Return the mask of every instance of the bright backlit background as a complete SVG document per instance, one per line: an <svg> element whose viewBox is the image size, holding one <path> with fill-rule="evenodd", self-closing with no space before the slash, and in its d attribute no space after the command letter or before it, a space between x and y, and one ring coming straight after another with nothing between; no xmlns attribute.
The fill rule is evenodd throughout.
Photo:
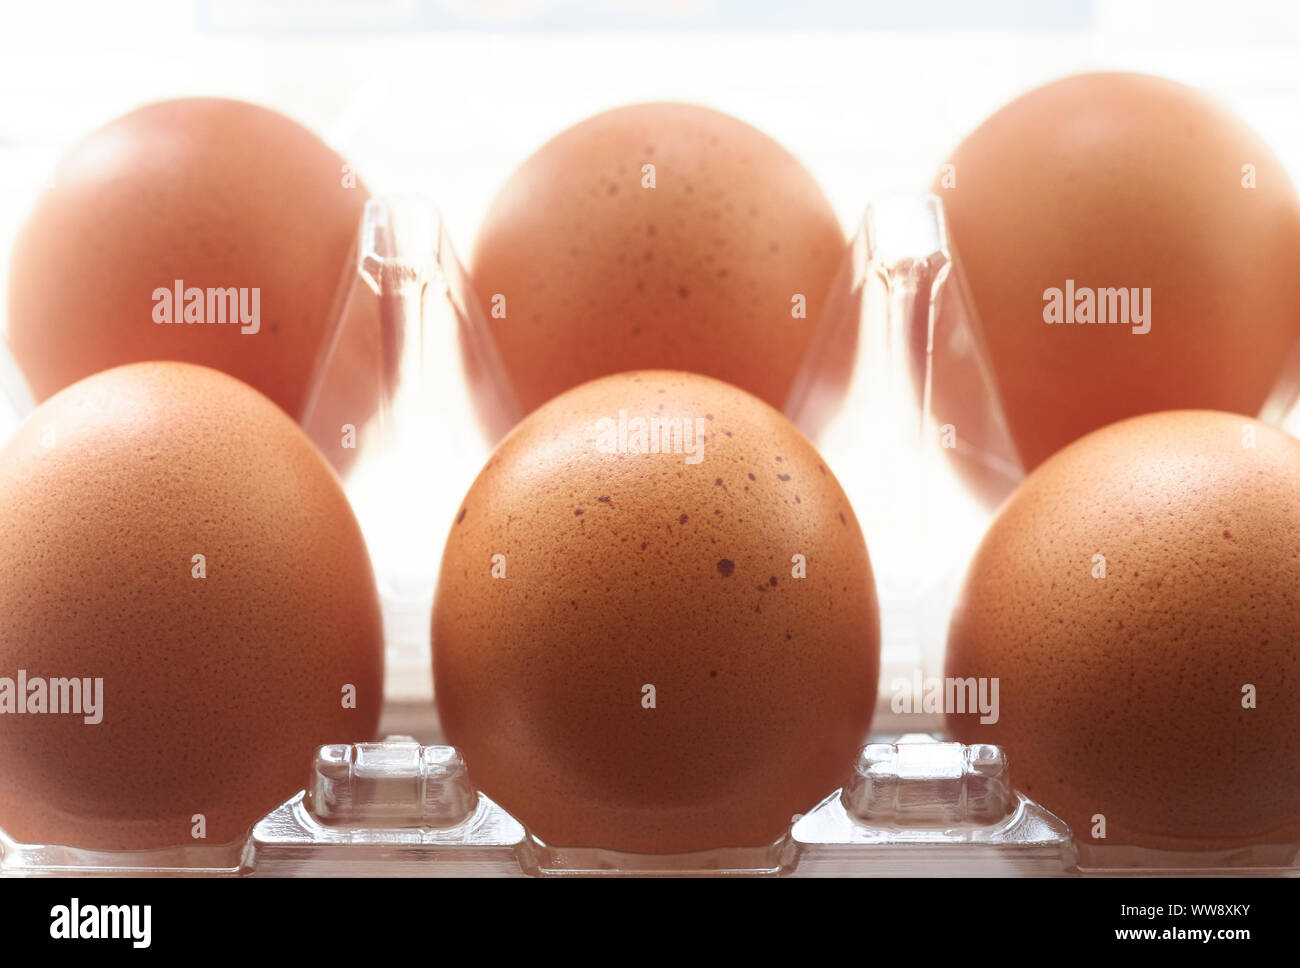
<svg viewBox="0 0 1300 968"><path fill-rule="evenodd" d="M768 0L123 0L115 3L7 0L0 8L0 258L6 266L12 237L62 149L91 129L142 102L181 95L217 94L254 100L282 110L320 132L356 164L363 178L378 192L417 190L437 200L461 253L468 251L482 214L509 173L548 136L600 109L640 99L685 99L721 108L759 126L798 154L824 187L848 229L869 198L886 189L922 187L959 137L1009 98L1049 78L1085 69L1126 68L1163 74L1213 92L1261 131L1300 181L1300 3L1190 0L1069 0L773 3Z"/></svg>

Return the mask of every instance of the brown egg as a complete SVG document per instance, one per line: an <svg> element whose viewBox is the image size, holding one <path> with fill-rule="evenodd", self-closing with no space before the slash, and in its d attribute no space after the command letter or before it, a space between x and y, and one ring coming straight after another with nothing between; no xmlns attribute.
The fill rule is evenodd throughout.
<svg viewBox="0 0 1300 968"><path fill-rule="evenodd" d="M200 363L234 375L270 397L296 420L302 416L312 374L331 331L367 193L346 168L344 160L313 133L278 113L245 102L217 99L181 99L144 106L100 128L71 150L15 242L9 288L8 340L38 402L89 374L125 363L161 359ZM378 327L352 332L344 351L357 358L357 372L373 372L379 357ZM358 398L348 406L359 426L374 408L374 384L368 380L337 391ZM241 306L255 323L230 324Z"/></svg>
<svg viewBox="0 0 1300 968"><path fill-rule="evenodd" d="M944 203L957 264L970 290L1015 442L1027 470L1079 436L1124 417L1165 409L1206 408L1257 415L1282 375L1287 352L1300 337L1300 277L1293 258L1300 249L1300 200L1273 151L1235 117L1197 91L1166 80L1137 74L1103 73L1071 77L1034 90L995 113L959 145L933 187ZM934 405L939 421L961 428L979 424L979 398L935 374Z"/></svg>
<svg viewBox="0 0 1300 968"><path fill-rule="evenodd" d="M651 103L610 110L573 126L543 145L509 180L488 212L473 251L470 271L509 376L525 412L585 380L638 367L688 370L727 380L781 409L807 352L828 291L847 250L845 235L826 197L797 159L765 134L721 112L687 104Z"/></svg>
<svg viewBox="0 0 1300 968"><path fill-rule="evenodd" d="M661 853L771 843L846 777L874 709L879 657L879 624L873 577L861 531L843 492L812 447L779 413L742 391L709 378L684 373L640 372L603 378L564 394L525 419L502 443L472 486L454 521L442 562L433 615L434 672L440 715L448 739L462 750L476 783L550 844ZM648 453L650 418L681 422L682 436Z"/></svg>
<svg viewBox="0 0 1300 968"><path fill-rule="evenodd" d="M241 837L255 820L303 787L317 744L369 740L377 728L382 686L382 633L377 591L360 531L334 474L296 425L265 397L220 372L187 364L155 363L121 367L78 382L36 409L0 454L0 677L100 680L97 725L70 713L0 714L0 826L18 841L116 849L226 843ZM204 817L206 840L193 838L198 813Z"/></svg>
<svg viewBox="0 0 1300 968"><path fill-rule="evenodd" d="M1079 843L1195 849L1265 842L1294 843L1300 835L1300 532L1300 442L1267 424L1225 413L1184 410L1133 418L1089 435L1053 457L1027 478L1005 505L974 557L950 630L947 676L999 678L998 722L983 725L971 714L949 716L951 729L962 742L997 743L1007 749L1017 786L1068 821ZM1105 840L1094 839L1099 814L1105 818Z"/></svg>

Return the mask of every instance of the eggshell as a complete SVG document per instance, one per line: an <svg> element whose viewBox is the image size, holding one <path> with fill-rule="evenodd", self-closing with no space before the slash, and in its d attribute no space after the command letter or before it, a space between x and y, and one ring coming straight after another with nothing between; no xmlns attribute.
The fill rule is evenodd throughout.
<svg viewBox="0 0 1300 968"><path fill-rule="evenodd" d="M995 113L959 145L933 187L944 203L957 266L969 287L1016 446L1028 470L1077 437L1122 418L1165 409L1204 408L1258 414L1283 373L1288 351L1300 337L1300 277L1294 255L1300 248L1300 201L1277 157L1261 139L1222 107L1191 88L1163 79L1125 72L1073 76L1033 90ZM1045 324L1045 292L1065 289L1068 279L1078 289L1150 289L1150 330L1139 336L1131 307L1125 324ZM979 398L936 377L933 407L941 423L954 423L958 434L978 420Z"/></svg>
<svg viewBox="0 0 1300 968"><path fill-rule="evenodd" d="M160 359L200 363L234 375L270 397L295 419L301 418L313 372L332 329L342 287L348 284L352 248L368 193L333 150L311 132L276 112L234 100L199 98L159 102L139 108L97 130L70 151L15 242L9 285L8 340L38 402L84 376L121 364ZM177 279L189 290L229 289L259 290L259 330L253 334L228 323L155 323L156 289L173 290ZM353 331L343 351L357 358L357 372L372 373L379 363L378 324ZM359 427L377 400L373 379L342 388Z"/></svg>
<svg viewBox="0 0 1300 968"><path fill-rule="evenodd" d="M335 476L301 431L269 400L229 376L189 364L157 363L122 367L91 377L55 395L32 414L0 454L0 676L103 678L102 722L93 726L76 714L0 714L0 826L18 841L119 849L226 843L241 837L255 820L303 787L317 744L369 740L377 728L382 686L382 628L375 582L360 531ZM193 839L197 813L205 818L206 840ZM346 708L345 687L355 690L355 708Z"/></svg>
<svg viewBox="0 0 1300 968"><path fill-rule="evenodd" d="M506 183L483 222L471 259L471 274L507 371L525 412L583 381L637 367L690 370L728 381L782 408L812 340L831 283L848 250L844 233L825 195L794 156L762 132L723 113L690 104L650 103L609 110L565 130L541 147ZM803 316L796 316L796 296L803 296Z"/></svg>
<svg viewBox="0 0 1300 968"><path fill-rule="evenodd" d="M462 750L476 784L550 844L663 853L771 843L846 777L874 709L879 659L879 623L873 576L861 530L840 486L809 443L778 412L738 389L699 375L642 371L603 378L561 395L525 419L501 444L468 493L454 520L442 562L433 615L434 672L439 710L447 738ZM704 430L698 462L682 452L637 453L619 443L620 412L633 434L635 418L681 419ZM801 555L807 577L795 577Z"/></svg>
<svg viewBox="0 0 1300 968"><path fill-rule="evenodd" d="M1080 842L1191 849L1263 842L1294 843L1300 835L1300 531L1300 442L1267 424L1225 413L1185 410L1133 418L1087 436L1045 462L1010 497L974 557L950 629L947 676L999 678L999 721L981 726L973 714L949 716L951 730L964 742L996 743L1006 748L1016 785L1067 821ZM1094 839L1098 814L1105 817L1105 840Z"/></svg>

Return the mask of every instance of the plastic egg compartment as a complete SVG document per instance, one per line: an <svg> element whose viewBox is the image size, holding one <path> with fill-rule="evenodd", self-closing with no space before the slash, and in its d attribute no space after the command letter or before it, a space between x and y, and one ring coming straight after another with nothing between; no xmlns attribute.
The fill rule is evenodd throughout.
<svg viewBox="0 0 1300 968"><path fill-rule="evenodd" d="M473 785L473 766L442 741L433 696L428 620L441 551L455 509L492 450L466 374L484 381L473 389L496 415L519 416L467 277L433 204L421 197L381 197L368 203L359 233L353 283L340 299L339 326L380 324L385 357L373 375L381 405L358 435L358 453L343 482L368 542L384 607L386 663L382 742L322 746L304 767L304 789L256 823L242 842L140 851L90 851L71 845L25 845L0 834L0 874L10 875L411 876L740 875L765 876L1012 875L1300 873L1300 844L1283 844L1201 852L1174 852L1076 842L1064 822L1016 790L1013 765L997 746L943 742L936 716L890 709L891 690L898 681L941 676L946 625L965 566L992 514L956 480L949 459L974 461L1005 494L1023 477L959 282L952 276L940 202L933 196L897 195L876 199L850 243L809 358L786 412L797 422L827 416L816 444L844 487L864 529L876 576L882 623L880 683L872 741L862 747L843 787L795 818L781 840L767 846L659 856L546 845ZM984 388L983 413L954 440L929 412L930 386L954 375ZM849 395L832 413L811 376L834 344L834 328L861 324ZM0 439L34 406L10 358L0 352ZM309 405L302 426L328 456L340 437ZM329 391L337 332L316 366L313 396ZM1283 405L1274 401L1263 417L1280 423ZM936 313L941 300L955 300L957 312Z"/></svg>

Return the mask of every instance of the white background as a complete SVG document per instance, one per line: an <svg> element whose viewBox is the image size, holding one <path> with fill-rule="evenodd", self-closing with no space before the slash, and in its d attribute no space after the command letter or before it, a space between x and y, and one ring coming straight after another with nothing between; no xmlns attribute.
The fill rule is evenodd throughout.
<svg viewBox="0 0 1300 968"><path fill-rule="evenodd" d="M708 103L759 126L799 155L827 192L848 231L872 195L891 188L922 188L962 134L1011 97L1050 78L1086 69L1123 68L1158 73L1199 86L1221 99L1261 131L1300 182L1300 4L1290 2L1184 0L1061 2L1083 26L1060 30L972 29L958 24L1008 20L1005 6L956 1L902 4L927 29L841 30L898 4L843 5L824 0L802 21L798 4L694 0L320 0L127 0L113 3L3 0L0 9L0 264L7 265L12 238L61 151L96 126L145 101L199 93L242 97L280 109L320 132L353 162L374 191L421 191L437 200L462 256L468 252L482 214L509 173L548 136L601 109L637 100L678 99ZM622 24L630 18L640 29L609 33L533 30L533 24ZM431 21L438 30L374 27ZM754 29L755 21L781 21L782 30Z"/></svg>

